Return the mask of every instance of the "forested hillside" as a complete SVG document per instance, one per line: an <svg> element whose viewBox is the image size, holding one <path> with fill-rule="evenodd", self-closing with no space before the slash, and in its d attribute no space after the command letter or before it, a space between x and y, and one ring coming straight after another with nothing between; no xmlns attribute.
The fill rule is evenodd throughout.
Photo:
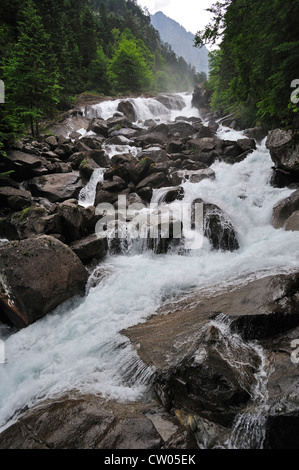
<svg viewBox="0 0 299 470"><path fill-rule="evenodd" d="M291 100L291 95L299 81L299 51L298 28L299 6L298 0L222 0L214 4L212 10L214 14L214 20L202 32L197 33L196 40L198 45L220 41L220 47L214 50L211 56L210 71L210 77L208 87L212 95L212 109L226 113L234 112L243 122L247 126L253 125L260 121L269 127L292 124L299 110L296 97Z"/></svg>
<svg viewBox="0 0 299 470"><path fill-rule="evenodd" d="M76 95L85 92L106 94L172 91L184 91L192 88L197 78L195 71L182 58L178 58L169 46L162 44L158 32L152 27L149 16L144 13L134 0L1 0L0 11L0 78L5 82L6 100L5 106L0 106L0 143L6 145L25 128L30 128L34 136L38 134L41 120L71 106Z"/></svg>

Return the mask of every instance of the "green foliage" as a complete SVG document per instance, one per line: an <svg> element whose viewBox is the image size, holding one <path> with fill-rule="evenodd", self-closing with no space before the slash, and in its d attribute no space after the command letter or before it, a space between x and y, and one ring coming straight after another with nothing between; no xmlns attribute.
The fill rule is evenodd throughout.
<svg viewBox="0 0 299 470"><path fill-rule="evenodd" d="M142 48L136 41L128 39L122 39L111 60L109 68L111 78L117 90L125 92L129 91L134 92L138 92L150 89L152 81L152 73L147 61L143 54L146 48L144 44Z"/></svg>
<svg viewBox="0 0 299 470"><path fill-rule="evenodd" d="M40 120L54 111L58 102L58 75L53 56L48 51L49 36L45 31L40 17L32 1L28 0L22 12L22 19L19 23L19 37L11 56L3 67L4 75L4 79L6 86L7 99L13 101L15 105L14 112L18 114L23 122L30 124L31 130L33 135L38 135L38 125Z"/></svg>
<svg viewBox="0 0 299 470"><path fill-rule="evenodd" d="M206 30L197 34L196 41L199 46L207 41L214 42L221 39L220 47L210 55L210 65L211 71L207 86L212 93L212 109L224 112L234 112L242 119L244 124L250 126L260 121L265 125L270 127L291 124L295 109L290 103L291 87L292 80L299 78L299 63L298 59L299 43L297 33L297 20L299 13L299 2L295 0L284 2L280 0L266 0L262 2L254 0L227 0L217 3L213 10L216 20L213 28L209 24Z"/></svg>
<svg viewBox="0 0 299 470"><path fill-rule="evenodd" d="M5 104L0 104L0 154L19 137L30 131L36 137L42 128L44 119L53 116L59 111L72 107L76 101L76 95L91 91L105 95L128 92L183 91L190 90L198 79L197 75L183 59L177 57L168 45L162 44L158 33L152 26L148 12L141 9L135 0L1 0L0 9L0 78L6 82L6 97Z"/></svg>

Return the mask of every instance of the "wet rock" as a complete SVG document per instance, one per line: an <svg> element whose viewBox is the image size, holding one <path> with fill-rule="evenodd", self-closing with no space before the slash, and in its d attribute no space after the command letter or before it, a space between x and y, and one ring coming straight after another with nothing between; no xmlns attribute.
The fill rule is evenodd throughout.
<svg viewBox="0 0 299 470"><path fill-rule="evenodd" d="M91 261L95 259L99 260L105 257L108 251L108 244L106 238L99 238L94 234L89 235L89 236L71 243L70 247L83 263L83 264L87 264L91 262Z"/></svg>
<svg viewBox="0 0 299 470"><path fill-rule="evenodd" d="M82 135L81 133L77 131L74 131L69 134L69 138L72 140L76 140L79 139Z"/></svg>
<svg viewBox="0 0 299 470"><path fill-rule="evenodd" d="M93 395L80 395L74 392L62 396L57 399L46 400L25 413L17 422L0 434L0 449L7 449L127 449L132 450L170 448L197 448L196 443L190 432L180 424L178 420L168 415L155 403L118 403Z"/></svg>
<svg viewBox="0 0 299 470"><path fill-rule="evenodd" d="M159 204L164 202L166 203L170 203L176 200L182 200L184 196L184 191L183 187L179 186L180 187L175 187L170 189L163 194L161 198L158 202Z"/></svg>
<svg viewBox="0 0 299 470"><path fill-rule="evenodd" d="M118 105L117 110L125 115L129 120L133 122L136 121L137 118L134 106L131 100L121 100L119 104Z"/></svg>
<svg viewBox="0 0 299 470"><path fill-rule="evenodd" d="M286 222L289 218L294 212L299 210L299 190L292 192L290 196L280 201L274 206L272 216L272 223L273 227L277 229L284 227Z"/></svg>
<svg viewBox="0 0 299 470"><path fill-rule="evenodd" d="M285 230L288 231L299 231L299 210L297 210L288 218L285 224Z"/></svg>
<svg viewBox="0 0 299 470"><path fill-rule="evenodd" d="M211 130L213 132L217 132L218 128L219 130L219 125L216 121L212 120L210 120L208 124L208 126Z"/></svg>
<svg viewBox="0 0 299 470"><path fill-rule="evenodd" d="M80 140L76 140L74 143L74 149L72 153L77 152L89 152L91 149L85 143Z"/></svg>
<svg viewBox="0 0 299 470"><path fill-rule="evenodd" d="M181 121L179 121L168 125L170 135L174 136L177 138L181 138L192 137L196 132L196 128L191 124L187 122Z"/></svg>
<svg viewBox="0 0 299 470"><path fill-rule="evenodd" d="M6 217L0 218L0 235L10 240L17 240L34 237L35 236L45 234L58 234L61 230L61 225L59 217L53 214L41 204L32 204L32 206L24 209L20 212L16 212Z"/></svg>
<svg viewBox="0 0 299 470"><path fill-rule="evenodd" d="M87 136L83 137L80 139L82 143L86 144L90 149L96 150L100 150L105 139L103 136L98 136Z"/></svg>
<svg viewBox="0 0 299 470"><path fill-rule="evenodd" d="M175 154L179 153L183 151L185 147L185 145L182 140L177 139L169 142L167 149L167 152L171 154Z"/></svg>
<svg viewBox="0 0 299 470"><path fill-rule="evenodd" d="M108 137L108 132L109 128L106 121L103 119L99 118L95 118L91 120L87 129L88 132L91 131L98 135L100 135L104 137Z"/></svg>
<svg viewBox="0 0 299 470"><path fill-rule="evenodd" d="M80 164L79 169L80 175L88 180L90 179L95 169L99 168L99 167L94 160L94 159L89 156L88 156L82 160Z"/></svg>
<svg viewBox="0 0 299 470"><path fill-rule="evenodd" d="M87 272L78 257L73 253L71 249L53 237L44 235L39 237L7 243L0 248L0 271L1 275L0 288L0 309L2 313L15 327L22 328L28 326L51 311L64 301L83 292L87 281Z"/></svg>
<svg viewBox="0 0 299 470"><path fill-rule="evenodd" d="M193 139L188 141L187 146L189 150L190 148L191 153L189 158L193 160L199 161L209 166L218 158L221 153L222 140L215 137L203 137L205 138Z"/></svg>
<svg viewBox="0 0 299 470"><path fill-rule="evenodd" d="M14 150L7 153L7 157L4 161L5 165L3 169L5 171L14 171L13 178L17 181L21 181L26 180L32 178L35 174L34 170L42 166L41 158L35 155Z"/></svg>
<svg viewBox="0 0 299 470"><path fill-rule="evenodd" d="M178 95L167 93L162 93L155 97L155 99L161 103L167 108L171 110L182 110L185 106L185 102L183 98Z"/></svg>
<svg viewBox="0 0 299 470"><path fill-rule="evenodd" d="M115 130L120 127L129 128L133 127L132 126L132 123L127 117L119 115L118 116L117 113L111 118L107 119L107 122L106 120L109 129L113 129Z"/></svg>
<svg viewBox="0 0 299 470"><path fill-rule="evenodd" d="M55 149L58 145L58 144L57 140L55 136L50 136L45 139L45 141L48 145L49 144L52 149Z"/></svg>
<svg viewBox="0 0 299 470"><path fill-rule="evenodd" d="M232 141L224 140L222 143L222 148L221 152L219 156L219 160L221 160L228 164L232 164L237 163L244 160L252 151L256 149L256 145L255 140L251 139L240 139L236 141Z"/></svg>
<svg viewBox="0 0 299 470"><path fill-rule="evenodd" d="M59 228L56 227L57 232L62 236L64 242L68 244L94 232L97 217L95 215L95 208L91 206L87 208L80 206L73 200L69 200L55 205L52 209L52 214L59 217Z"/></svg>
<svg viewBox="0 0 299 470"><path fill-rule="evenodd" d="M102 182L98 183L97 187L97 191L99 191L120 192L126 188L126 181L122 178L120 176L114 175L111 180L106 179Z"/></svg>
<svg viewBox="0 0 299 470"><path fill-rule="evenodd" d="M207 237L213 249L217 250L234 251L239 249L239 244L236 232L231 221L227 215L216 205L208 203L198 198L192 202L192 218L194 218L194 210L195 204L203 204L203 232L205 237Z"/></svg>
<svg viewBox="0 0 299 470"><path fill-rule="evenodd" d="M149 144L159 145L162 147L168 143L168 137L164 134L160 132L148 132L150 133L143 134L135 138L135 142L140 145L144 148L145 147Z"/></svg>
<svg viewBox="0 0 299 470"><path fill-rule="evenodd" d="M261 127L256 127L252 128L248 128L243 131L245 132L243 132L246 137L255 139L258 143L262 143L260 142L267 136L268 132L267 130Z"/></svg>
<svg viewBox="0 0 299 470"><path fill-rule="evenodd" d="M144 187L138 190L138 194L141 198L143 200L148 203L150 203L152 198L153 190L151 187L147 186L148 187Z"/></svg>
<svg viewBox="0 0 299 470"><path fill-rule="evenodd" d="M68 199L78 196L80 191L83 187L83 184L78 171L74 171L70 173L58 174L53 174L35 178L31 179L28 183L28 186L34 196L47 198L52 202L61 202Z"/></svg>
<svg viewBox="0 0 299 470"><path fill-rule="evenodd" d="M141 220L141 224L147 225L147 233L148 235L146 243L147 248L151 250L156 254L165 254L174 247L180 245L182 238L182 232L183 226L181 221L172 216L171 211L160 209L158 209L151 214L150 220L145 221L145 223Z"/></svg>
<svg viewBox="0 0 299 470"><path fill-rule="evenodd" d="M154 162L162 162L169 161L169 158L166 151L163 149L159 147L150 147L145 149L144 149L140 157L141 160L148 157L149 158Z"/></svg>
<svg viewBox="0 0 299 470"><path fill-rule="evenodd" d="M266 142L266 146L269 150L276 170L282 170L285 178L281 178L281 173L277 171L274 175L274 184L280 186L289 184L299 182L299 145L291 130L275 129L269 133Z"/></svg>
<svg viewBox="0 0 299 470"><path fill-rule="evenodd" d="M104 168L108 168L110 165L110 160L104 150L94 149L96 150L93 150L88 154L90 158L92 158L99 167Z"/></svg>
<svg viewBox="0 0 299 470"><path fill-rule="evenodd" d="M13 211L18 211L30 206L31 204L31 194L29 191L17 189L13 187L9 186L0 186L0 207L9 207Z"/></svg>
<svg viewBox="0 0 299 470"><path fill-rule="evenodd" d="M191 101L192 106L198 109L201 115L205 115L209 113L210 111L210 93L206 90L202 88L199 86L197 86L194 91L192 95L192 103Z"/></svg>
<svg viewBox="0 0 299 470"><path fill-rule="evenodd" d="M239 286L234 285L221 292L193 292L178 301L171 302L160 308L155 315L142 324L134 326L125 331L142 360L157 370L154 387L158 397L165 408L172 411L193 430L199 443L205 448L226 447L229 435L242 432L242 443L246 443L249 427L234 429L235 424L244 416L244 427L251 411L257 420L252 422L258 425L259 411L267 413L264 418L261 414L263 425L262 434L268 428L268 447L270 439L274 446L287 445L288 419L292 418L295 425L298 414L298 366L291 361L291 341L298 338L298 274L270 276L251 281ZM286 424L279 430L274 420ZM260 393L258 402L254 402L255 390ZM266 406L259 408L264 399L268 399ZM281 443L277 440L280 434L285 436Z"/></svg>
<svg viewBox="0 0 299 470"><path fill-rule="evenodd" d="M108 145L130 146L134 146L135 144L133 140L129 139L123 135L119 135L121 134L108 138L105 143Z"/></svg>
<svg viewBox="0 0 299 470"><path fill-rule="evenodd" d="M198 170L195 172L186 172L185 174L185 178L188 177L189 181L192 183L198 183L203 180L205 179L209 179L214 180L216 177L215 172L209 168L206 169Z"/></svg>
<svg viewBox="0 0 299 470"><path fill-rule="evenodd" d="M140 190L146 187L155 188L159 189L157 188L165 187L170 185L170 182L167 176L167 175L162 172L158 172L150 175L144 179L138 184L136 188L136 193L137 191L138 195Z"/></svg>

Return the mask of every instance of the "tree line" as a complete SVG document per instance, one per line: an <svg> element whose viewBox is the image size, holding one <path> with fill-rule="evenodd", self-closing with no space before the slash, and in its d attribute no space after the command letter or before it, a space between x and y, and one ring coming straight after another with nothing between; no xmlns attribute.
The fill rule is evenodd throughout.
<svg viewBox="0 0 299 470"><path fill-rule="evenodd" d="M35 137L40 131L39 127L42 120L72 106L77 94L88 92L110 95L146 92L186 91L192 89L200 77L195 70L182 58L175 55L170 46L161 42L159 34L150 24L150 16L139 7L135 0L1 0L0 11L0 78L5 82L5 105L0 105L0 145L6 146L25 130L29 128Z"/></svg>
<svg viewBox="0 0 299 470"><path fill-rule="evenodd" d="M212 109L225 113L235 113L247 127L261 123L270 128L276 126L291 126L297 118L299 110L297 98L290 98L299 77L299 43L298 30L299 4L298 0L222 0L216 2L209 10L213 13L213 20L204 30L197 33L195 41L198 46L208 43L218 45L210 55L210 71L209 80L206 85L211 93L211 101Z"/></svg>

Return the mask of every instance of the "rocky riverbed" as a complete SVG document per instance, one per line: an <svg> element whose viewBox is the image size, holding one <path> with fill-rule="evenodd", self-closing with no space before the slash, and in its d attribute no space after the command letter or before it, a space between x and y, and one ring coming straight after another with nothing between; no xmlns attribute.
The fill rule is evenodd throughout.
<svg viewBox="0 0 299 470"><path fill-rule="evenodd" d="M37 141L26 138L8 152L1 170L11 174L0 179L0 316L4 340L8 343L30 327L38 328L43 317L52 322L57 308L75 300L76 304L68 312L76 312L92 290L104 289L109 279L109 259L128 257L137 249L169 262L173 252L188 278L184 260L196 269L182 292L174 284L172 293L150 307L150 296L143 319L136 317L114 331L121 337L118 348L132 348L134 360L122 378L129 390L139 373L143 387L142 399L116 399L78 384L78 377L59 392L59 382L53 386L54 393L39 392L45 399L25 399L3 413L0 448L232 448L298 448L295 436L299 426L298 403L298 367L292 341L299 337L298 284L298 251L285 265L278 252L269 263L258 262L256 272L249 268L250 256L264 257L257 241L255 255L245 252L246 229L243 235L237 222L238 207L230 212L225 196L215 197L215 188L221 174L233 177L234 168L245 168L237 175L245 180L236 187L235 204L250 203L252 215L265 208L263 198L245 191L249 180L248 157L254 162L267 131L259 128L234 131L239 125L231 118L227 118L224 126L221 118L210 113L204 98L193 93L193 107L186 108L186 96L165 94L155 97L120 99L76 108L53 127L53 135L46 135ZM298 149L289 131L277 129L269 134L266 144L272 159L266 198L269 223L261 223L259 242L266 236L262 226L279 238L273 242L282 245L284 234L288 233L290 246L296 246L299 206ZM191 219L190 231L194 234L194 211L197 203L202 209L203 222L201 235L206 256L200 263L219 263L219 277L209 267L208 282L199 282L200 272L184 243L186 228L174 213L167 218L171 228L165 237L163 230L163 211L183 202L189 203ZM96 227L104 227L102 205L107 203L114 213L113 228L118 234L125 226L126 238L98 237ZM138 228L145 226L145 235L140 246L132 235L132 216L136 224L136 214L156 211L155 228L157 236L153 244L147 218L139 217ZM121 269L115 279L125 310L128 278L121 284ZM134 217L127 213L124 221L119 204L120 197L125 198L125 208L134 207ZM177 221L184 232L179 240L174 237ZM7 363L0 366L8 372L11 361L8 352ZM84 338L84 328L78 326L78 337ZM227 258L231 260L228 268L220 266ZM98 298L99 303L106 302L104 292ZM25 391L25 382L17 386ZM38 381L45 372L40 369Z"/></svg>

